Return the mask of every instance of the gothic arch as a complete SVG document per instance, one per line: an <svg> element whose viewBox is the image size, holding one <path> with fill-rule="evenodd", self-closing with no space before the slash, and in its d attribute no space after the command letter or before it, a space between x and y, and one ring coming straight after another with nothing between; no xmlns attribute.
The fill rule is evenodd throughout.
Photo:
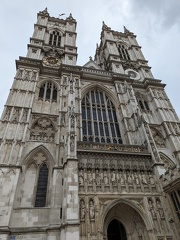
<svg viewBox="0 0 180 240"><path fill-rule="evenodd" d="M22 165L25 169L32 161L33 157L37 155L39 153L43 153L45 157L46 156L48 160L48 162L49 167L51 167L51 168L55 165L55 161L51 154L45 146L41 145L31 150L27 155L22 162Z"/></svg>
<svg viewBox="0 0 180 240"><path fill-rule="evenodd" d="M23 161L22 164L22 168L23 170L21 176L19 180L19 185L18 194L20 201L19 203L21 207L43 207L48 206L51 200L50 198L50 194L51 188L49 187L51 184L51 177L52 169L54 165L54 161L53 158L50 153L45 147L41 145L32 150L26 157Z"/></svg>
<svg viewBox="0 0 180 240"><path fill-rule="evenodd" d="M147 231L147 232L153 229L147 215L146 214L142 209L141 207L137 205L137 203L127 199L118 199L113 201L112 201L109 203L107 205L104 209L104 210L102 214L100 226L102 227L101 231L102 231L105 236L106 236L107 232L107 228L110 222L114 219L115 219L121 222L123 225L126 231L127 235L131 234L132 228L132 226L127 227L129 223L130 220L133 221L133 217L135 216L129 216L129 220L126 216L127 216L127 208L129 212L131 210L130 215L133 213L141 218L144 224ZM115 211L116 207L119 210ZM121 215L120 213L121 211Z"/></svg>
<svg viewBox="0 0 180 240"><path fill-rule="evenodd" d="M104 91L107 96L112 102L116 108L119 108L119 102L117 96L109 89L105 86L101 85L103 84L95 83L97 84L89 84L82 89L82 100L84 96L90 91L95 89L99 89L101 92L101 90Z"/></svg>
<svg viewBox="0 0 180 240"><path fill-rule="evenodd" d="M57 88L58 92L60 91L60 86L56 81L51 78L49 79L44 79L40 80L37 84L37 88L40 89L40 88L44 83L48 82L52 82Z"/></svg>
<svg viewBox="0 0 180 240"><path fill-rule="evenodd" d="M51 26L53 27L49 27L47 30L48 33L50 33L54 31L56 31L60 32L61 36L64 36L65 35L65 31L61 28L58 26Z"/></svg>

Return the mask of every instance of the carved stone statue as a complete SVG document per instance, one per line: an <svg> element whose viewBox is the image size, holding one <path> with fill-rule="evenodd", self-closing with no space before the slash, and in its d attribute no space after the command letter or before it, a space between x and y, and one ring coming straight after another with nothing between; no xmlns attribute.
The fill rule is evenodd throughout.
<svg viewBox="0 0 180 240"><path fill-rule="evenodd" d="M81 200L80 205L80 219L83 219L81 220L85 219L85 204L83 200Z"/></svg>
<svg viewBox="0 0 180 240"><path fill-rule="evenodd" d="M83 170L81 168L79 175L79 185L84 185L84 177Z"/></svg>
<svg viewBox="0 0 180 240"><path fill-rule="evenodd" d="M93 183L93 179L91 171L89 170L87 174L87 181L89 185L92 185Z"/></svg>
<svg viewBox="0 0 180 240"><path fill-rule="evenodd" d="M96 171L96 185L101 185L101 177L99 173L99 172L98 168Z"/></svg>
<svg viewBox="0 0 180 240"><path fill-rule="evenodd" d="M136 172L135 171L134 176L135 184L138 185L140 184L138 177Z"/></svg>
<svg viewBox="0 0 180 240"><path fill-rule="evenodd" d="M107 185L109 184L109 181L106 169L104 172L103 181L104 179L104 184Z"/></svg>
<svg viewBox="0 0 180 240"><path fill-rule="evenodd" d="M116 175L114 169L113 172L111 174L111 180L112 184L115 184L116 182Z"/></svg>
<svg viewBox="0 0 180 240"><path fill-rule="evenodd" d="M93 200L90 200L89 203L89 215L90 219L94 219L95 215L95 212Z"/></svg>
<svg viewBox="0 0 180 240"><path fill-rule="evenodd" d="M158 211L161 219L162 218L164 217L164 213L161 203L159 199L156 199L157 212Z"/></svg>
<svg viewBox="0 0 180 240"><path fill-rule="evenodd" d="M156 214L154 208L153 203L151 199L148 200L149 207L149 211L150 211L153 218L157 217L156 216Z"/></svg>

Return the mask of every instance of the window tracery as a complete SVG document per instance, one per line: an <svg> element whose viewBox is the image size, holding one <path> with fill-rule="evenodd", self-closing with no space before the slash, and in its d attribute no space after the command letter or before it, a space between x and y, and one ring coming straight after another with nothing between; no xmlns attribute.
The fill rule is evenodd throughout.
<svg viewBox="0 0 180 240"><path fill-rule="evenodd" d="M150 109L148 103L148 102L145 97L138 93L137 92L136 96L138 103L139 106L141 110L146 111L150 111Z"/></svg>
<svg viewBox="0 0 180 240"><path fill-rule="evenodd" d="M109 99L105 93L98 90L90 90L85 96L82 100L82 127L83 141L93 142L110 143L117 143L121 144L122 143L120 131L115 107L111 100Z"/></svg>
<svg viewBox="0 0 180 240"><path fill-rule="evenodd" d="M47 204L48 189L49 179L50 165L49 158L44 152L40 150L40 151L36 152L36 154L29 158L28 162L27 163L25 168L24 166L24 173L22 177L22 180L23 186L21 186L21 193L22 191L21 200L21 207L45 207Z"/></svg>
<svg viewBox="0 0 180 240"><path fill-rule="evenodd" d="M59 32L55 30L54 31L50 33L49 42L49 44L55 46L60 47L61 43L61 36Z"/></svg>
<svg viewBox="0 0 180 240"><path fill-rule="evenodd" d="M41 117L43 118L39 118L32 126L30 132L30 140L34 140L43 141L51 142L54 141L55 135L55 130L53 125L50 119L45 117Z"/></svg>
<svg viewBox="0 0 180 240"><path fill-rule="evenodd" d="M39 95L39 100L56 102L57 100L57 88L55 84L51 82L47 82L45 83L40 86Z"/></svg>
<svg viewBox="0 0 180 240"><path fill-rule="evenodd" d="M119 56L120 54L120 59L126 60L130 60L130 56L126 47L124 46L126 45L120 44L118 46Z"/></svg>

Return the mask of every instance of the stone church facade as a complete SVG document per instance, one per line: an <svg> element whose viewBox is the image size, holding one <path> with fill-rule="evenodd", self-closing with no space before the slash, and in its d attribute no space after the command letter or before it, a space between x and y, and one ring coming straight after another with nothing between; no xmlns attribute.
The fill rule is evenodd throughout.
<svg viewBox="0 0 180 240"><path fill-rule="evenodd" d="M16 62L17 71L1 118L0 129L0 240L36 239L45 240L91 240L176 240L180 239L180 174L179 170L180 158L180 127L179 120L164 90L165 86L160 80L154 78L134 34L125 28L123 33L114 31L103 22L100 43L97 47L94 60L92 58L83 66L76 65L77 54L76 39L76 21L71 15L65 19L51 17L46 9L38 13L33 35L29 40L27 57L21 57Z"/></svg>

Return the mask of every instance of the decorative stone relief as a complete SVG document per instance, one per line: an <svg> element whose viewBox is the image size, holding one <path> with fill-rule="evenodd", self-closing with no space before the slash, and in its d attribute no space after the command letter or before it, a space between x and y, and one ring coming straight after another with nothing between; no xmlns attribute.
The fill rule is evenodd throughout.
<svg viewBox="0 0 180 240"><path fill-rule="evenodd" d="M6 110L3 120L5 121L9 121L10 119L11 112L12 108L11 107L7 107Z"/></svg>
<svg viewBox="0 0 180 240"><path fill-rule="evenodd" d="M43 118L39 118L32 126L30 132L30 138L31 140L46 141L50 141L50 142L54 141L55 135L55 130L51 120L50 119L46 117L41 117Z"/></svg>
<svg viewBox="0 0 180 240"><path fill-rule="evenodd" d="M24 80L30 80L30 71L24 71L23 81Z"/></svg>
<svg viewBox="0 0 180 240"><path fill-rule="evenodd" d="M153 129L151 128L152 135L156 145L158 148L165 148L166 147L164 141L163 137L161 136L163 135L159 135L161 134L157 131L155 130L157 129Z"/></svg>
<svg viewBox="0 0 180 240"><path fill-rule="evenodd" d="M23 109L22 121L21 119L22 122L26 122L27 121L28 113L28 109Z"/></svg>
<svg viewBox="0 0 180 240"><path fill-rule="evenodd" d="M157 184L155 184L154 173L150 170L150 166L147 164L146 166L144 165L145 159L143 163L139 162L136 160L128 161L128 158L123 162L123 156L112 159L107 156L108 160L105 159L106 157L103 158L100 154L94 156L88 156L87 157L85 153L85 158L78 156L79 162L79 191L82 192L137 192L143 192L141 191L150 192L157 192ZM99 164L97 168L96 160L98 157ZM121 158L121 163L119 166L119 160Z"/></svg>
<svg viewBox="0 0 180 240"><path fill-rule="evenodd" d="M11 120L14 124L15 123L19 122L20 114L21 112L19 108L14 108L12 118L11 116Z"/></svg>

